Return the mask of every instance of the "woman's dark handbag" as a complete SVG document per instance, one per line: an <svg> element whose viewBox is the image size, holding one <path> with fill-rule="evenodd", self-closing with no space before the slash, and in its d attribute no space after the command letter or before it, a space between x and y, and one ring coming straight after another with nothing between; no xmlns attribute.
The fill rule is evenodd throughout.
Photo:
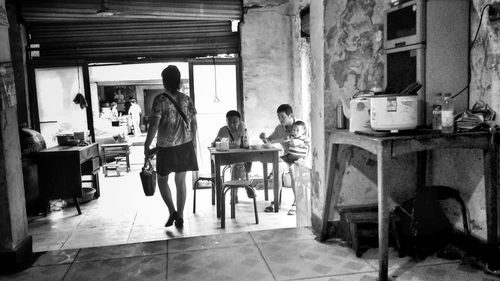
<svg viewBox="0 0 500 281"><path fill-rule="evenodd" d="M155 192L156 186L156 171L154 170L149 158L146 158L145 161L144 165L141 172L140 171L140 176L144 192L146 196L153 196Z"/></svg>

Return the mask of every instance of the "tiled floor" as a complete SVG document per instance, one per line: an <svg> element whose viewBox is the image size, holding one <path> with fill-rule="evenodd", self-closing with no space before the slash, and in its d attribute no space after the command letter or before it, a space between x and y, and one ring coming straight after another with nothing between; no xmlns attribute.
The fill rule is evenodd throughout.
<svg viewBox="0 0 500 281"><path fill-rule="evenodd" d="M114 176L114 172L110 172L110 176L106 177L101 174L101 198L81 205L83 215L78 215L75 206L68 206L61 211L52 212L46 217L29 218L29 233L33 236L34 248L36 252L43 251L101 246L159 240L172 238L257 230L296 227L295 216L288 216L287 212L293 200L291 189L283 188L283 209L278 213L268 213L262 212L269 202L264 201L264 190L257 190L257 197L259 216L259 225L255 224L253 209L253 201L247 197L244 190L239 190L239 198L240 202L237 206L235 219L229 218L229 200L227 200L226 230L221 230L220 225L220 220L216 218L215 208L211 203L210 190L206 189L197 191L197 211L194 215L192 211L193 197L190 175L188 173L188 187L186 205L184 214L185 218L184 228L180 231L174 227L165 228L164 225L168 217L168 212L158 190L153 197L146 197L143 193L139 175L143 162L143 146L133 146L131 156L131 173L122 172L120 177ZM175 197L175 186L172 190ZM269 195L272 200L272 190Z"/></svg>
<svg viewBox="0 0 500 281"><path fill-rule="evenodd" d="M284 189L282 210L278 214L261 212L268 203L263 200L263 190L258 190L259 225L254 224L252 203L241 190L236 219L226 218L226 230L220 229L220 220L215 218L215 210L210 201L210 190L200 190L197 206L197 213L192 215L192 191L188 188L187 203L185 213L185 227L181 232L174 227L164 228L167 217L167 210L158 192L152 197L144 197L138 174L142 160L142 147L136 146L132 154L132 171L119 177L102 177L102 194L100 198L82 205L82 215L78 215L74 207L68 207L61 211L50 213L49 217L31 218L29 225L29 230L34 239L34 251L40 255L31 268L15 274L0 276L0 280L202 280L294 280L337 281L365 281L376 280L378 266L376 249L371 249L360 258L356 257L351 250L334 242L319 243L308 228L295 228L295 217L286 214L292 199L291 189ZM500 279L485 274L480 270L457 260L453 261L430 257L418 263L406 258L399 258L396 253L390 252L389 270L393 280L424 281L451 281L470 280L487 281Z"/></svg>
<svg viewBox="0 0 500 281"><path fill-rule="evenodd" d="M370 250L358 259L351 250L334 242L321 243L315 240L312 232L306 228L287 228L281 229L219 234L101 247L50 251L40 256L31 268L15 274L0 276L0 280L181 280L189 281L196 280L288 280L343 281L375 281L377 277L376 249ZM407 258L398 258L395 252L391 252L389 257L391 262L389 272L393 280L416 281L484 281L500 280L495 277L486 275L480 270L457 260L446 260L431 256L422 262L417 263Z"/></svg>

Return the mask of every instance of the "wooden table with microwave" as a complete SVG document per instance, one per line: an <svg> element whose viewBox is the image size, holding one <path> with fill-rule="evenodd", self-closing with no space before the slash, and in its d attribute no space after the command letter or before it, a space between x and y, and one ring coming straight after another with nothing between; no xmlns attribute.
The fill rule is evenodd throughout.
<svg viewBox="0 0 500 281"><path fill-rule="evenodd" d="M100 197L99 178L99 152L97 143L93 143L85 146L55 146L38 152L38 171L40 194L41 198L48 204L49 199L68 198L72 198L80 215L81 211L78 199L82 197L83 193L82 186L82 176L86 175L91 176L92 187L96 189L95 198Z"/></svg>
<svg viewBox="0 0 500 281"><path fill-rule="evenodd" d="M417 153L417 186L425 186L427 152L436 149L481 149L483 153L483 166L485 189L487 232L487 259L494 260L498 247L498 218L497 197L499 165L499 144L498 133L482 132L470 132L447 134L430 130L418 131L410 135L393 135L389 136L373 135L364 135L341 130L333 132L328 143L329 152L327 166L327 185L320 237L321 241L327 238L327 223L332 205L336 207L339 198L343 176L346 166L346 161L339 158L340 145L349 145L358 147L373 153L377 158L378 215L379 251L379 280L388 280L389 211L388 203L390 186L387 186L387 179L390 175L390 161L399 155L410 153Z"/></svg>

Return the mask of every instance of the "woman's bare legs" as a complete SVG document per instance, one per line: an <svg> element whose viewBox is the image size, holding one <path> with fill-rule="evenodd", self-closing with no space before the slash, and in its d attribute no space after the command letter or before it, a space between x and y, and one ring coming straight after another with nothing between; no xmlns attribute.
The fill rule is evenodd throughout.
<svg viewBox="0 0 500 281"><path fill-rule="evenodd" d="M177 208L178 218L182 219L183 218L183 214L186 198L186 172L178 172L176 173L175 174L175 181L177 193Z"/></svg>
<svg viewBox="0 0 500 281"><path fill-rule="evenodd" d="M170 215L171 215L176 211L173 202L172 198L171 191L168 184L168 174L167 176L163 176L157 175L158 179L158 186L162 197L169 210Z"/></svg>

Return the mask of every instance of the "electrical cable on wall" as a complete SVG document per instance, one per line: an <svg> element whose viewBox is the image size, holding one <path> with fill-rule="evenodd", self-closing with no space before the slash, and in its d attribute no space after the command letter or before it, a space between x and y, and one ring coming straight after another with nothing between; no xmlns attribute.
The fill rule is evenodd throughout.
<svg viewBox="0 0 500 281"><path fill-rule="evenodd" d="M80 68L81 67L77 66L77 71L78 87L78 93L81 93L81 89L80 74Z"/></svg>
<svg viewBox="0 0 500 281"><path fill-rule="evenodd" d="M77 71L78 87L78 91L73 101L75 104L79 104L81 109L83 109L88 106L88 105L83 94L81 94L81 89L80 74L80 70L79 72L80 67L77 67Z"/></svg>
<svg viewBox="0 0 500 281"><path fill-rule="evenodd" d="M487 7L492 7L492 5L488 4L484 6L480 14L480 19L479 24L475 33L474 39L473 40L469 48L469 59L468 57L469 62L468 81L466 86L461 90L457 93L451 97L452 99L464 92L467 88L468 90L471 80L471 76L470 57L470 53L476 41L480 28L482 24L483 18L484 13Z"/></svg>

